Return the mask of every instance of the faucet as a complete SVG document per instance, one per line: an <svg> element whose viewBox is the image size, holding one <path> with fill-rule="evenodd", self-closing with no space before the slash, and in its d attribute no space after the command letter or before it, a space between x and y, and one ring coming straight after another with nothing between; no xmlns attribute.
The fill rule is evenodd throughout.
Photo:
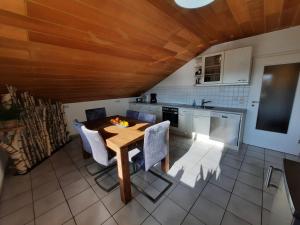
<svg viewBox="0 0 300 225"><path fill-rule="evenodd" d="M205 99L202 99L201 103L201 107L203 107L204 108L206 103L209 103L213 101L205 101Z"/></svg>

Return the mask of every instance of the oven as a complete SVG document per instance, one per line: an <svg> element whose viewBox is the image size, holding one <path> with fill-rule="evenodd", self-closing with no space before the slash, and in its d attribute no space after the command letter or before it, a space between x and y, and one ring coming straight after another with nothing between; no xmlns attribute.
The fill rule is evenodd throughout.
<svg viewBox="0 0 300 225"><path fill-rule="evenodd" d="M177 129L178 125L178 108L170 107L162 107L162 111L163 121L169 120L172 127L176 127Z"/></svg>

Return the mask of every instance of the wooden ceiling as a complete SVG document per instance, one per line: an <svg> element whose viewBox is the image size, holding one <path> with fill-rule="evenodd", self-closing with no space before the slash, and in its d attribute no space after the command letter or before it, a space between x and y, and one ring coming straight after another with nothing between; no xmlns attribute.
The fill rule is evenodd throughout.
<svg viewBox="0 0 300 225"><path fill-rule="evenodd" d="M300 0L218 0L206 7L190 10L180 8L174 4L174 0L0 0L0 93L6 92L4 84L11 84L22 90L29 90L35 95L57 99L67 102L72 102L135 96L150 88L180 67L192 58L206 49L211 45L293 26L300 25Z"/></svg>

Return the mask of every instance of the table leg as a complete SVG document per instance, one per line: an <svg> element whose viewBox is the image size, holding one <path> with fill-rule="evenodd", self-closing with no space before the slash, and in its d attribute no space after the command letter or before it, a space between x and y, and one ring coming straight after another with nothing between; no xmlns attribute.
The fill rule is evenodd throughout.
<svg viewBox="0 0 300 225"><path fill-rule="evenodd" d="M165 158L161 160L161 168L166 174L169 170L169 153L168 153Z"/></svg>
<svg viewBox="0 0 300 225"><path fill-rule="evenodd" d="M131 199L132 198L131 193L130 173L130 172L128 156L128 149L121 149L117 154L117 160L118 174L120 186L120 189L121 199L125 204L129 202Z"/></svg>

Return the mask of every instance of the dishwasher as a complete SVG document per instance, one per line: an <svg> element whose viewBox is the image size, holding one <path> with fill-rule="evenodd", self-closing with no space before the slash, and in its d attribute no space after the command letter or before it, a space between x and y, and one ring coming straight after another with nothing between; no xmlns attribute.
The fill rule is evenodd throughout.
<svg viewBox="0 0 300 225"><path fill-rule="evenodd" d="M241 115L237 114L224 113L218 112L212 112L211 114L210 129L209 136L210 134L210 139L214 140L219 141L227 145L238 147L239 145L239 138L241 123Z"/></svg>

